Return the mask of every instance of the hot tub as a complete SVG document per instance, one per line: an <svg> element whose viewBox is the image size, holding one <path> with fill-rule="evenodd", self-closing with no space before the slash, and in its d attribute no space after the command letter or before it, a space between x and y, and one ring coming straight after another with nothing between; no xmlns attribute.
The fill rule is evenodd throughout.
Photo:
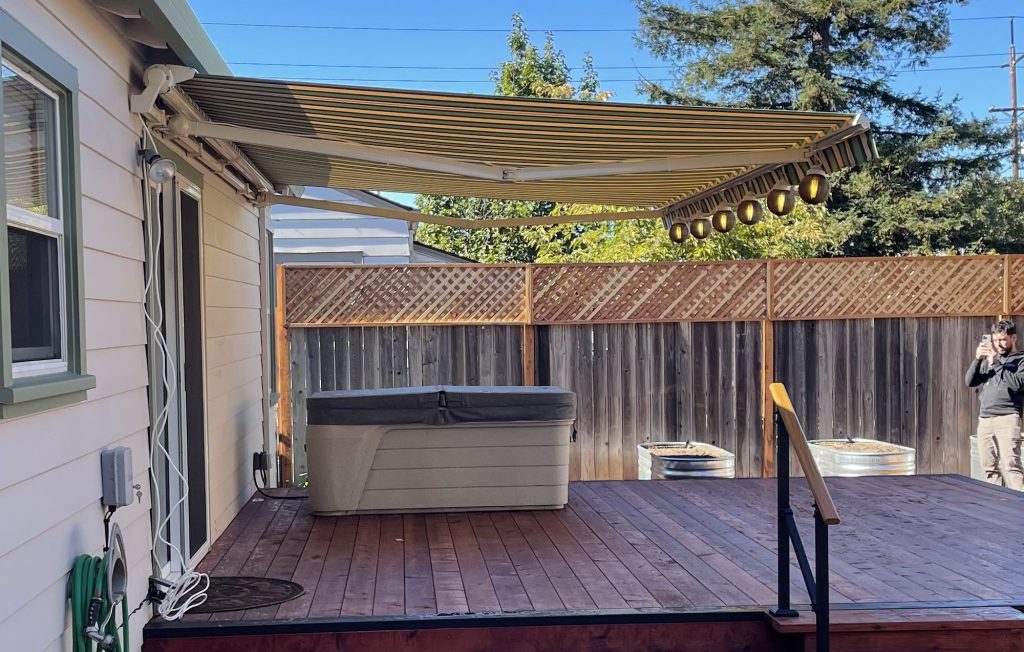
<svg viewBox="0 0 1024 652"><path fill-rule="evenodd" d="M307 398L307 451L311 511L320 515L422 511L542 509L562 508L567 501L569 447L576 411L575 394L559 387L488 387L432 386L390 389L321 392Z"/></svg>

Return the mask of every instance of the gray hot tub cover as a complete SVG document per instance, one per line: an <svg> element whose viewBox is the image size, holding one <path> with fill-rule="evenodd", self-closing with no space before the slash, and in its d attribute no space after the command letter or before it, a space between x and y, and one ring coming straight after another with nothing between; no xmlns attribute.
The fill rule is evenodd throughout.
<svg viewBox="0 0 1024 652"><path fill-rule="evenodd" d="M307 422L311 425L386 425L409 424L442 425L473 422L526 422L572 420L576 418L576 398L574 392L558 387L514 386L426 386L420 387L319 392L307 398Z"/></svg>

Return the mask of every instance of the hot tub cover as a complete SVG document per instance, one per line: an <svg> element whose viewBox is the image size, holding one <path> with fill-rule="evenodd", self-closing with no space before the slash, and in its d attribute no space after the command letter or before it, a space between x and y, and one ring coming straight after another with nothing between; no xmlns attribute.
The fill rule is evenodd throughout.
<svg viewBox="0 0 1024 652"><path fill-rule="evenodd" d="M572 420L576 418L576 398L574 392L558 387L514 386L424 386L420 387L334 391L316 393L307 399L307 422L311 425L386 425L409 424L442 425L473 422L525 422Z"/></svg>

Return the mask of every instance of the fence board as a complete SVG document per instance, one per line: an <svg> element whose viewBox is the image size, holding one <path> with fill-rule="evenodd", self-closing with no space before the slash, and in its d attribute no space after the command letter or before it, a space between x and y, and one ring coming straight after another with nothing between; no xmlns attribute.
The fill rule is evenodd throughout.
<svg viewBox="0 0 1024 652"><path fill-rule="evenodd" d="M690 319L713 320L751 320L764 318L766 311L767 279L765 262L730 261L714 263L542 265L533 267L532 314L535 323L626 322L672 322Z"/></svg>
<svg viewBox="0 0 1024 652"><path fill-rule="evenodd" d="M1007 256L1006 260L1009 267L1009 294L1008 301L1011 314L1018 315L1024 314L1024 256Z"/></svg>
<svg viewBox="0 0 1024 652"><path fill-rule="evenodd" d="M285 313L288 324L309 326L338 324L361 325L454 323L524 323L528 313L526 303L526 270L524 266L430 265L308 266L285 266L287 293L285 300Z"/></svg>
<svg viewBox="0 0 1024 652"><path fill-rule="evenodd" d="M945 257L803 260L775 262L772 283L773 319L841 319L894 316L975 316L1000 314L1003 306L1002 280L1004 257L982 256L978 257Z"/></svg>
<svg viewBox="0 0 1024 652"><path fill-rule="evenodd" d="M577 425L580 469L572 478L582 480L636 478L636 444L650 441L692 439L730 446L737 454L740 474L759 475L761 447L759 397L760 326L752 322L740 328L728 323L684 324L575 325L550 327L551 383L575 390L580 407ZM693 326L704 341L713 336L730 343L728 358L715 348L704 347L699 355L680 345L677 335L681 326ZM694 389L691 378L698 378L710 391L697 387L705 398L699 406L687 398ZM574 351L578 363L571 367L561 363L559 347ZM741 384L738 375L748 374Z"/></svg>
<svg viewBox="0 0 1024 652"><path fill-rule="evenodd" d="M292 443L298 475L304 470L304 398L313 391L438 384L524 384L523 324L534 324L537 381L567 387L578 393L578 440L569 453L572 479L635 478L638 442L692 438L735 451L739 475L760 475L764 454L761 427L762 321L771 305L774 378L786 383L810 436L866 436L915 447L921 473L969 472L967 441L977 419L977 398L961 379L977 340L995 314L1024 312L1024 256L773 261L771 278L764 262L626 265L348 267L283 267L289 341L286 371L291 370Z"/></svg>
<svg viewBox="0 0 1024 652"><path fill-rule="evenodd" d="M812 322L790 322L775 324L779 353L775 378L805 395L796 407L811 439L845 435L874 438L916 448L919 473L970 473L968 438L974 432L978 411L976 392L965 387L963 378L981 334L989 328L992 319L980 317L951 318L864 319L841 322L822 322L823 328L812 328ZM823 350L836 352L835 390L830 399L831 380L819 374L812 378L802 360ZM832 414L819 410L814 418L814 405L832 404Z"/></svg>
<svg viewBox="0 0 1024 652"><path fill-rule="evenodd" d="M1024 256L968 256L954 257L861 258L775 261L730 261L699 263L634 263L551 265L401 265L283 266L287 292L283 301L286 323L293 326L424 324L505 324L652 323L690 321L725 321L842 319L888 317L975 316L1024 313Z"/></svg>

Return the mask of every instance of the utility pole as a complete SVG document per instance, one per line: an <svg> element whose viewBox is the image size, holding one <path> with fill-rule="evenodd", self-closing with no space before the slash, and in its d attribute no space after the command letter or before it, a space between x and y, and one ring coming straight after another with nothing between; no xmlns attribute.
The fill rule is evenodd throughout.
<svg viewBox="0 0 1024 652"><path fill-rule="evenodd" d="M1017 63L1024 59L1024 55L1017 57L1015 49L1014 28L1014 18L1010 16L1010 40L1009 63L1001 67L1009 67L1010 85L1010 99L1011 103L1009 107L993 107L988 110L992 112L1009 113L1011 117L1012 157L1012 176L1014 180L1020 180L1020 156L1021 152L1020 133L1020 127L1018 119L1018 113L1021 108L1018 104L1017 97L1016 70Z"/></svg>

